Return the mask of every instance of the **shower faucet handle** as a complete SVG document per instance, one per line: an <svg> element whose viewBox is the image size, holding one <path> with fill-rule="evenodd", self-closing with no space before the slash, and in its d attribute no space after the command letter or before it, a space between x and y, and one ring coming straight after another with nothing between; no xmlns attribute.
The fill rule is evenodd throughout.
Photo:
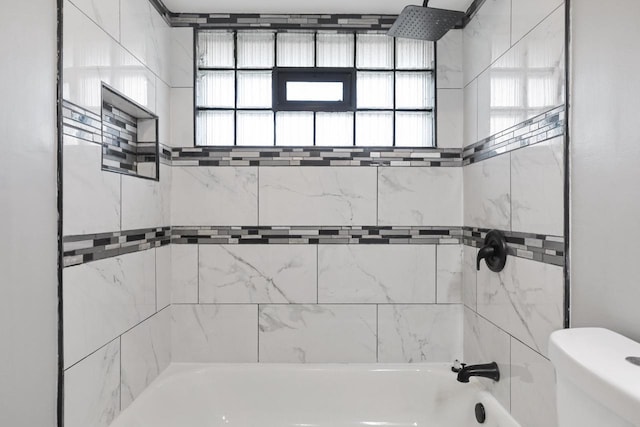
<svg viewBox="0 0 640 427"><path fill-rule="evenodd" d="M488 268L494 272L501 272L506 263L507 251L507 246L505 237L499 230L490 230L487 234L484 241L484 245L477 254L476 265L478 271L480 270L481 260L485 259Z"/></svg>

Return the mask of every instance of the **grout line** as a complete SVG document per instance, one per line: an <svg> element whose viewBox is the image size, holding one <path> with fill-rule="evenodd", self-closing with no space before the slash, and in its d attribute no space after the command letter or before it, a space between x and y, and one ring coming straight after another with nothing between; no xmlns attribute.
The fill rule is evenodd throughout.
<svg viewBox="0 0 640 427"><path fill-rule="evenodd" d="M257 310L257 363L260 363L260 304L256 304Z"/></svg>
<svg viewBox="0 0 640 427"><path fill-rule="evenodd" d="M122 410L122 402L123 398L122 387L122 373L123 369L122 362L122 340L120 335L117 339L118 339L119 347L119 368L120 379L118 388L120 394L119 405L120 413Z"/></svg>
<svg viewBox="0 0 640 427"><path fill-rule="evenodd" d="M376 363L379 363L379 341L380 343L379 334L379 304L376 304Z"/></svg>
<svg viewBox="0 0 640 427"><path fill-rule="evenodd" d="M200 304L200 248L201 244L196 244L197 262L197 266L196 271L197 275L196 279L197 287L197 295L196 304Z"/></svg>

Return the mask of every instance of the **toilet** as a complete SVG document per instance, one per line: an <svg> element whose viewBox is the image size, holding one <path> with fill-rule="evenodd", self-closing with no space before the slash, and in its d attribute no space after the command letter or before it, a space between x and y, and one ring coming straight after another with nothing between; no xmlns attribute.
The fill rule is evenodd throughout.
<svg viewBox="0 0 640 427"><path fill-rule="evenodd" d="M640 427L640 366L634 363L640 363L640 344L612 331L601 328L576 328L556 331L550 335L549 356L555 368L556 378L558 421L559 427Z"/></svg>

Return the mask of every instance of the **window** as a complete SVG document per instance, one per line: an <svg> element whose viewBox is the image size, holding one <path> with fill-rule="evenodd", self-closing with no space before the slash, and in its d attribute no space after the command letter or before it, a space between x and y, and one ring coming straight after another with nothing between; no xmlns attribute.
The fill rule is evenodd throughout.
<svg viewBox="0 0 640 427"><path fill-rule="evenodd" d="M196 111L196 146L377 146L434 147L434 107L435 103L434 42L390 38L383 33L369 32L302 31L280 32L265 30L201 30L197 34Z"/></svg>

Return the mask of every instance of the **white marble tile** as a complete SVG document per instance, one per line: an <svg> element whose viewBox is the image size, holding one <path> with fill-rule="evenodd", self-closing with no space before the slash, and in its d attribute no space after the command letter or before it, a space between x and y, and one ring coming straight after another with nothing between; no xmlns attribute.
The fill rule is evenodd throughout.
<svg viewBox="0 0 640 427"><path fill-rule="evenodd" d="M435 303L436 272L435 259L435 245L320 245L318 251L318 301L324 303Z"/></svg>
<svg viewBox="0 0 640 427"><path fill-rule="evenodd" d="M171 309L167 307L121 336L121 410L127 408L168 365L171 361L171 338L170 331Z"/></svg>
<svg viewBox="0 0 640 427"><path fill-rule="evenodd" d="M378 225L445 226L462 226L462 168L436 167L383 167L378 170Z"/></svg>
<svg viewBox="0 0 640 427"><path fill-rule="evenodd" d="M170 221L164 208L163 193L161 190L160 182L127 175L122 175L122 212L121 225L123 230L127 230L165 226L170 225Z"/></svg>
<svg viewBox="0 0 640 427"><path fill-rule="evenodd" d="M257 168L253 167L174 167L172 171L172 225L255 225L258 217L257 197L258 185ZM281 204L277 208L282 209Z"/></svg>
<svg viewBox="0 0 640 427"><path fill-rule="evenodd" d="M564 64L565 31L564 8L560 7L498 59L483 74L484 84L479 83L479 129L491 135L564 103L564 93L565 79Z"/></svg>
<svg viewBox="0 0 640 427"><path fill-rule="evenodd" d="M437 251L437 276L436 280L437 288L436 299L437 303L462 303L463 249L463 245L437 245L436 249Z"/></svg>
<svg viewBox="0 0 640 427"><path fill-rule="evenodd" d="M259 313L259 362L345 363L352 362L376 362L376 305L261 305Z"/></svg>
<svg viewBox="0 0 640 427"><path fill-rule="evenodd" d="M510 188L510 155L502 155L463 167L464 181L464 225L473 227L494 228L502 230L510 230L511 203Z"/></svg>
<svg viewBox="0 0 640 427"><path fill-rule="evenodd" d="M260 170L259 225L372 225L376 223L376 168L346 167L262 167Z"/></svg>
<svg viewBox="0 0 640 427"><path fill-rule="evenodd" d="M171 225L171 194L172 182L173 168L168 165L160 163L159 169L160 177L159 185L160 184L161 213L161 218L164 223L163 225Z"/></svg>
<svg viewBox="0 0 640 427"><path fill-rule="evenodd" d="M164 82L160 78L156 78L156 105L154 111L158 117L158 140L161 144L170 145L170 141L171 137L170 133L171 127L171 88Z"/></svg>
<svg viewBox="0 0 640 427"><path fill-rule="evenodd" d="M551 362L516 339L511 338L511 413L522 427L536 427L540 426L551 427L557 427L556 394L556 385L554 368Z"/></svg>
<svg viewBox="0 0 640 427"><path fill-rule="evenodd" d="M563 236L564 230L564 137L560 137L518 150L511 153L512 230L517 231Z"/></svg>
<svg viewBox="0 0 640 427"><path fill-rule="evenodd" d="M172 362L212 363L217 362L257 362L258 348L258 332L257 327L258 305L209 305L175 304L171 306L172 312L171 332L172 340Z"/></svg>
<svg viewBox="0 0 640 427"><path fill-rule="evenodd" d="M102 346L155 312L155 254L153 250L148 250L65 268L63 273L64 323L64 343L65 367L69 366Z"/></svg>
<svg viewBox="0 0 640 427"><path fill-rule="evenodd" d="M171 135L168 143L173 147L194 147L194 113L193 88L171 88Z"/></svg>
<svg viewBox="0 0 640 427"><path fill-rule="evenodd" d="M172 283L172 245L167 245L155 249L156 255L156 311L163 309L171 303Z"/></svg>
<svg viewBox="0 0 640 427"><path fill-rule="evenodd" d="M194 64L193 56L194 52L193 39L194 29L190 27L185 28L175 27L170 30L171 35L170 56L170 83L173 88L180 87L180 88L193 87L193 83L194 76L193 72Z"/></svg>
<svg viewBox="0 0 640 427"><path fill-rule="evenodd" d="M68 427L108 427L120 412L120 340L119 338L106 345L77 364L65 371L64 376L64 425Z"/></svg>
<svg viewBox="0 0 640 427"><path fill-rule="evenodd" d="M155 75L124 48L102 30L71 3L66 2L64 8L63 45L63 95L65 99L99 114L101 109L101 82L108 84L135 101L151 110L155 110Z"/></svg>
<svg viewBox="0 0 640 427"><path fill-rule="evenodd" d="M512 44L514 44L541 22L546 17L557 8L563 4L564 0L540 0L533 2L526 0L512 0L512 13L511 36Z"/></svg>
<svg viewBox="0 0 640 427"><path fill-rule="evenodd" d="M64 161L63 170L64 187L63 200L64 217L63 230L63 235L73 235L116 231L120 230L121 198L120 184L121 174L101 171L101 145L75 139L66 136L63 148Z"/></svg>
<svg viewBox="0 0 640 427"><path fill-rule="evenodd" d="M437 81L436 86L438 89L449 88L454 88L458 89L463 88L463 31L454 29L446 33L437 43L437 59L436 63L437 71ZM438 114L441 114L439 109Z"/></svg>
<svg viewBox="0 0 640 427"><path fill-rule="evenodd" d="M464 106L463 89L437 89L437 138L436 145L440 148L463 148Z"/></svg>
<svg viewBox="0 0 640 427"><path fill-rule="evenodd" d="M166 83L170 83L170 47L171 43L170 28L158 13L150 2L143 0L121 0L121 43L125 47Z"/></svg>
<svg viewBox="0 0 640 427"><path fill-rule="evenodd" d="M463 91L464 104L463 109L464 114L463 121L463 144L465 147L478 142L478 91L477 80L474 80L466 86Z"/></svg>
<svg viewBox="0 0 640 427"><path fill-rule="evenodd" d="M511 0L486 0L471 21L465 27L463 31L464 84L466 85L510 48L511 5Z"/></svg>
<svg viewBox="0 0 640 427"><path fill-rule="evenodd" d="M476 261L478 250L479 249L464 245L463 250L462 293L462 298L464 305L475 311L477 306L477 279Z"/></svg>
<svg viewBox="0 0 640 427"><path fill-rule="evenodd" d="M477 277L478 295L478 313L540 353L546 354L549 334L563 327L563 300L564 284L562 267L510 256L503 271L497 274L487 269L486 265L482 265Z"/></svg>
<svg viewBox="0 0 640 427"><path fill-rule="evenodd" d="M378 362L387 363L444 362L451 362L456 359L461 360L463 353L463 318L462 305L457 304L437 305L413 305L380 305L378 309Z"/></svg>
<svg viewBox="0 0 640 427"><path fill-rule="evenodd" d="M315 303L317 299L317 247L312 245L201 245L199 249L199 298L201 303Z"/></svg>
<svg viewBox="0 0 640 427"><path fill-rule="evenodd" d="M511 357L510 336L505 332L483 318L468 308L464 308L464 362L468 364L490 363L494 361L498 364L501 376L500 381L496 382L489 379L478 378L478 381L492 393L505 409L509 410L511 406Z"/></svg>
<svg viewBox="0 0 640 427"><path fill-rule="evenodd" d="M520 117L522 116L518 111L517 107L520 100L518 97L522 95L521 86L516 84L512 85L508 83L504 84L500 81L496 82L492 82L492 75L490 69L481 73L476 80L477 88L477 140L480 141L503 129L521 122ZM505 111L504 104L517 106L505 114L512 120L505 124L498 124L498 120L507 120L496 117L493 124L491 119L494 103L496 108L495 111L501 113Z"/></svg>
<svg viewBox="0 0 640 427"><path fill-rule="evenodd" d="M71 2L94 22L103 30L116 40L119 40L120 32L120 0L72 0Z"/></svg>
<svg viewBox="0 0 640 427"><path fill-rule="evenodd" d="M198 245L184 244L173 244L171 247L171 302L175 304L178 303L198 303Z"/></svg>

